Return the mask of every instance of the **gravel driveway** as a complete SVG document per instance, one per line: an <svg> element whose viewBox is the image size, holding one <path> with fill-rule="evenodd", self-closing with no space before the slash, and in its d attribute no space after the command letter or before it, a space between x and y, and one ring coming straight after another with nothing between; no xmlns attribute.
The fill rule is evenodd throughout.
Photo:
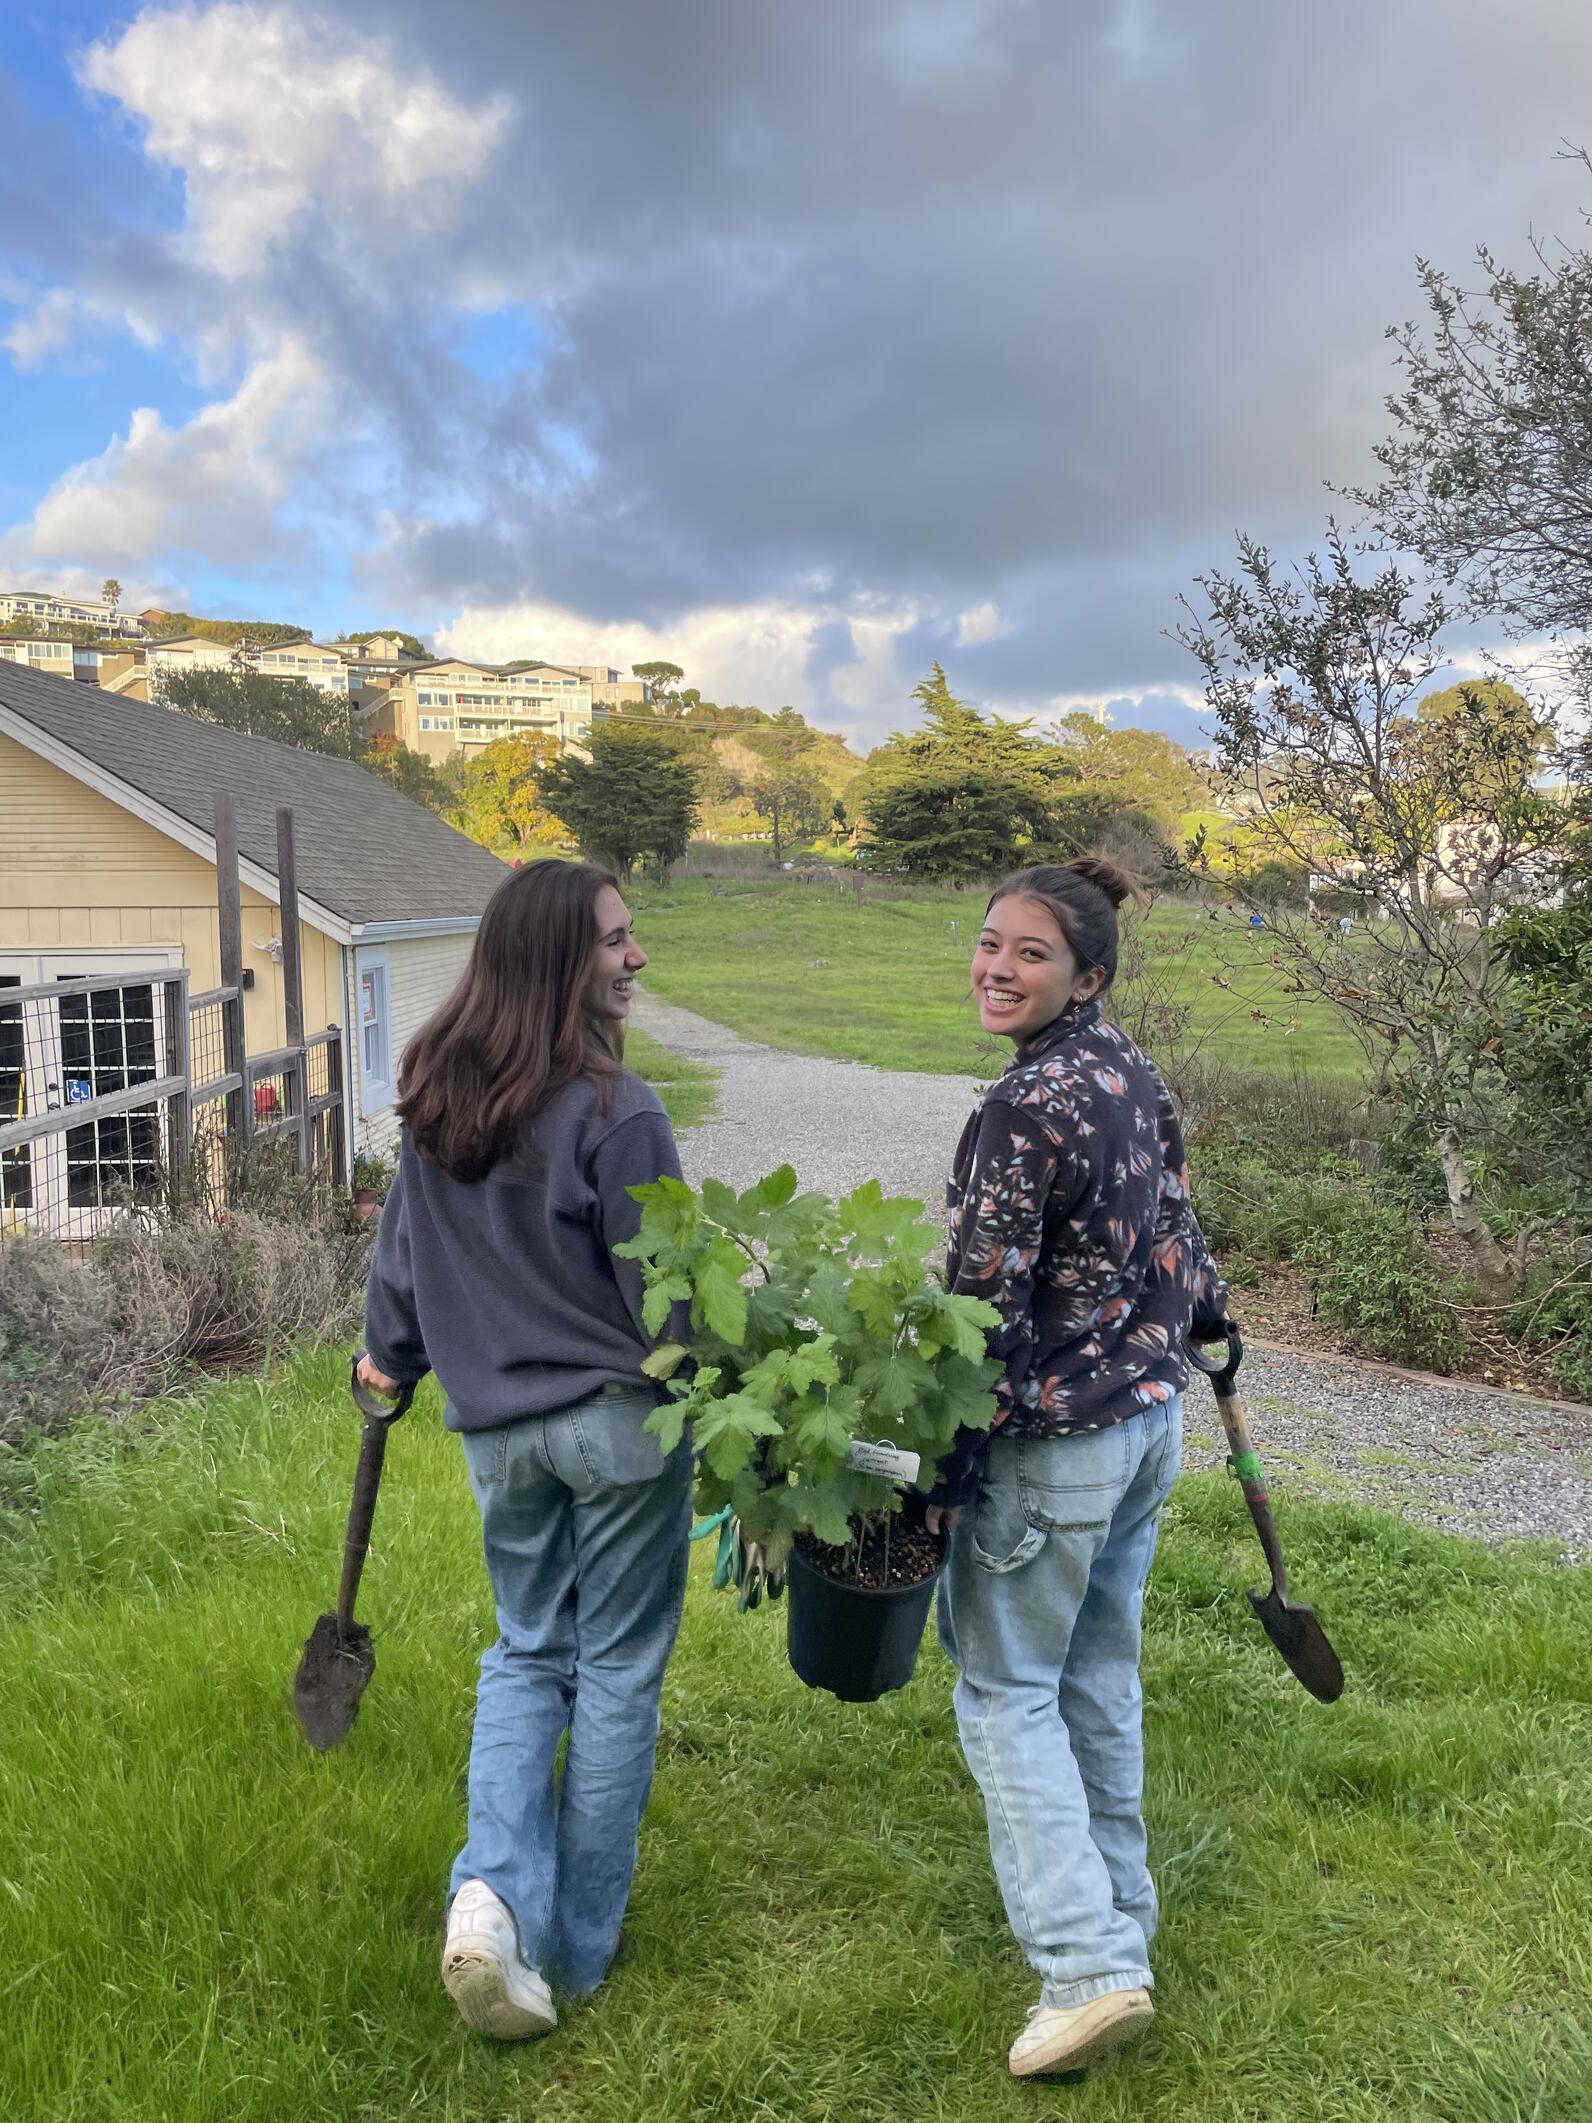
<svg viewBox="0 0 1592 2123"><path fill-rule="evenodd" d="M1283 1490L1365 1499L1426 1524L1492 1541L1542 1537L1559 1543L1572 1559L1592 1559L1592 1410L1536 1401L1441 1380L1402 1377L1337 1356L1308 1356L1253 1348L1244 1373L1250 1422ZM921 1198L940 1216L950 1158L978 1084L973 1078L883 1071L859 1064L797 1056L756 1043L673 1005L637 994L633 1021L669 1049L720 1070L717 1117L681 1137L682 1162L693 1181L711 1175L742 1189L782 1162L792 1162L803 1185L836 1195L875 1175L889 1192ZM1196 1380L1188 1400L1189 1465L1219 1465L1225 1451L1209 1392Z"/></svg>

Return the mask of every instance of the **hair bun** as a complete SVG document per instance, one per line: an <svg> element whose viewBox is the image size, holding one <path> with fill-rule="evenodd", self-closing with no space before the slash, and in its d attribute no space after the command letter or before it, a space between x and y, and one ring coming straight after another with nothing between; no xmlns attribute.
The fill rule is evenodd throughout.
<svg viewBox="0 0 1592 2123"><path fill-rule="evenodd" d="M1101 890L1115 908L1130 898L1142 903L1144 895L1137 881L1121 867L1102 855L1086 854L1067 861L1063 867L1081 877Z"/></svg>

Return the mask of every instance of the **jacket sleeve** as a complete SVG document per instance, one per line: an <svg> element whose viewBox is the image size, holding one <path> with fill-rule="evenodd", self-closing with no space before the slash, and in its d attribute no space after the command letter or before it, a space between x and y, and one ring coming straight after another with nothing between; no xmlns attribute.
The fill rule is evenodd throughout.
<svg viewBox="0 0 1592 2123"><path fill-rule="evenodd" d="M1041 1119L1003 1101L987 1098L980 1116L963 1193L953 1291L990 1302L1001 1316L988 1335L989 1353L1003 1362L1003 1375L995 1383L997 1427L1011 1411L1018 1390L1030 1370L1035 1336L1033 1309L1034 1274L1042 1244L1046 1206L1057 1183L1061 1160L1055 1141ZM938 1467L931 1502L956 1506L972 1500L989 1432L963 1429Z"/></svg>
<svg viewBox="0 0 1592 2123"><path fill-rule="evenodd" d="M383 1208L367 1281L365 1329L365 1347L375 1366L392 1379L412 1383L423 1377L431 1368L420 1327L414 1284L409 1218L404 1175L405 1157L401 1154L397 1173Z"/></svg>
<svg viewBox="0 0 1592 2123"><path fill-rule="evenodd" d="M1227 1317L1230 1294L1228 1286L1219 1271L1198 1221L1190 1207L1189 1220L1192 1296L1191 1338L1197 1342L1218 1339Z"/></svg>
<svg viewBox="0 0 1592 2123"><path fill-rule="evenodd" d="M589 1177L598 1199L601 1238L608 1249L637 1235L642 1208L627 1192L631 1186L652 1183L664 1176L682 1178L678 1153L666 1114L650 1107L621 1121L601 1138L591 1156ZM650 1348L655 1338L644 1328L642 1312L644 1284L640 1262L614 1258L610 1264L639 1339ZM687 1339L689 1310L678 1306L664 1339Z"/></svg>

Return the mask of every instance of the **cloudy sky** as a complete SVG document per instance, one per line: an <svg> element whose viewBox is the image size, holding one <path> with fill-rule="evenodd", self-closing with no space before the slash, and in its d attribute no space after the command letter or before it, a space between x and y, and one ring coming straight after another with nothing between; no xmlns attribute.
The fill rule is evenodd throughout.
<svg viewBox="0 0 1592 2123"><path fill-rule="evenodd" d="M1017 712L1106 700L1118 718L1198 737L1190 659L1164 635L1191 575L1229 555L1235 525L1295 549L1320 527L1325 482L1363 473L1392 378L1383 328L1416 309L1415 257L1462 267L1481 239L1517 259L1531 233L1578 235L1589 186L1555 151L1592 139L1592 8L1561 0L1340 0L1331 8L1242 0L757 0L233 0L112 12L87 0L15 0L0 59L0 581L92 587L115 572L133 602L302 621L322 633L395 620L467 655L678 660L711 698L797 705L864 745L904 719L910 684L938 656L961 692Z"/></svg>

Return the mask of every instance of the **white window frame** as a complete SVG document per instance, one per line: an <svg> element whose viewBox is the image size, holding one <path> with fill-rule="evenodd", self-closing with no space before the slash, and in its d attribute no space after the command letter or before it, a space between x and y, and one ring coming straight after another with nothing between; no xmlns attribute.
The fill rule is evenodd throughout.
<svg viewBox="0 0 1592 2123"><path fill-rule="evenodd" d="M368 1117L391 1108L396 1096L392 1046L392 1021L393 999L389 953L381 949L360 949L355 952L354 987L354 1035L357 1042L361 1114ZM364 985L366 973L380 974L381 1011L377 1020L381 1043L380 1069L374 1072L367 1064L366 1024L364 1017Z"/></svg>
<svg viewBox="0 0 1592 2123"><path fill-rule="evenodd" d="M159 974L182 967L183 950L172 945L104 950L76 947L0 951L0 970L24 986L104 974L124 978L132 986L146 973L154 986L154 1040L158 1068L167 1048L164 988L158 985ZM37 1138L29 1146L34 1208L20 1213L34 1228L56 1239L79 1241L92 1238L115 1221L120 1212L93 1205L67 1206L66 1135L59 1132ZM25 1097L29 1114L61 1109L66 1093L59 1008L36 1003L22 1006L33 1013L33 1036L28 1046ZM164 1138L166 1114L161 1108L162 1156L170 1153Z"/></svg>

